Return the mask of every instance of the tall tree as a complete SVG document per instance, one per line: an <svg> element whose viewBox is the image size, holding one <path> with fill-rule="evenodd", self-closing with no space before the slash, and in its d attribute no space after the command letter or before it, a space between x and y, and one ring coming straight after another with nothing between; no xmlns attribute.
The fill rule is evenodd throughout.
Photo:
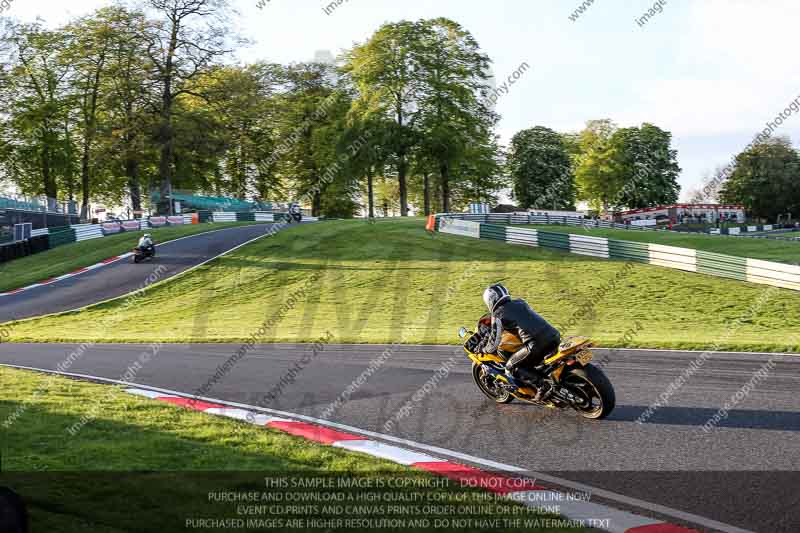
<svg viewBox="0 0 800 533"><path fill-rule="evenodd" d="M421 139L430 160L435 161L442 194L442 210L450 212L451 186L451 175L455 166L466 156L469 147L477 142L486 147L490 145L491 129L496 121L496 116L480 97L489 89L487 83L490 60L480 49L479 45L472 35L458 24L446 18L418 21L420 42L417 54L420 77L420 91L419 102Z"/></svg>
<svg viewBox="0 0 800 533"><path fill-rule="evenodd" d="M549 128L538 126L517 133L512 139L507 164L509 174L513 183L515 200L524 208L555 209L575 209L575 179L568 147L561 135Z"/></svg>
<svg viewBox="0 0 800 533"><path fill-rule="evenodd" d="M343 93L337 90L332 68L327 65L319 63L302 63L289 66L285 71L285 92L279 96L278 101L282 110L279 117L280 125L280 137L284 139L278 149L281 154L279 171L293 184L294 198L310 195L312 211L318 217L322 208L322 197L329 182L323 178L329 169L329 160L323 152L319 140L321 130L343 119L349 108L349 101Z"/></svg>
<svg viewBox="0 0 800 533"><path fill-rule="evenodd" d="M159 17L143 34L147 42L147 53L155 68L155 74L160 86L160 93L158 141L160 152L159 172L160 180L160 197L158 209L162 214L171 212L171 201L167 199L172 190L173 162L175 144L174 113L177 99L186 94L195 94L187 87L191 81L210 67L222 56L231 52L224 46L229 29L222 23L228 5L226 0L149 0L149 4Z"/></svg>
<svg viewBox="0 0 800 533"><path fill-rule="evenodd" d="M4 63L1 90L3 100L14 105L7 105L2 128L6 134L3 165L6 173L26 193L46 195L52 205L59 196L59 181L69 180L73 172L73 165L70 156L74 150L70 126L68 84L71 67L62 54L66 41L64 32L44 30L40 24L11 24L2 39L4 53L8 58L8 63Z"/></svg>
<svg viewBox="0 0 800 533"><path fill-rule="evenodd" d="M421 49L420 26L412 21L384 24L366 43L355 46L347 56L344 70L352 79L359 93L353 111L367 122L375 116L391 119L391 129L387 141L397 173L401 216L408 216L408 198L407 179L410 152L418 144L420 137L417 121L419 114L419 105L422 95L422 82L419 64Z"/></svg>
<svg viewBox="0 0 800 533"><path fill-rule="evenodd" d="M734 169L729 178L722 186L720 197L723 202L741 204L745 206L748 212L755 216L776 220L778 215L791 213L796 217L800 210L800 156L792 147L790 140L784 137L777 137L755 144L747 150L736 156Z"/></svg>
<svg viewBox="0 0 800 533"><path fill-rule="evenodd" d="M578 192L578 199L588 201L593 209L607 211L611 205L621 192L624 185L624 178L618 166L618 147L613 144L611 140L617 126L609 119L588 121L586 128L579 135L581 152L575 160L575 173Z"/></svg>
<svg viewBox="0 0 800 533"><path fill-rule="evenodd" d="M620 173L623 184L622 188L614 198L613 207L624 206L630 209L644 208L673 203L678 200L680 189L677 178L681 170L677 163L677 151L671 147L671 134L651 124L646 123L638 128L626 128L618 130L613 134L610 142L615 148L614 153L618 158L616 166Z"/></svg>
<svg viewBox="0 0 800 533"><path fill-rule="evenodd" d="M105 8L90 16L81 18L66 27L69 38L69 43L63 56L73 67L72 84L78 106L79 126L81 134L81 188L82 192L81 219L85 221L89 219L92 190L92 180L93 156L96 149L95 142L98 126L98 112L103 97L101 93L105 80L109 55L116 39L114 20L119 16L116 8Z"/></svg>
<svg viewBox="0 0 800 533"><path fill-rule="evenodd" d="M143 13L117 7L111 14L109 22L113 30L114 40L108 53L104 108L106 114L102 158L113 162L114 172L124 176L131 205L134 212L142 210L142 184L145 167L152 166L154 146L148 141L154 128L154 102L156 81L151 78L154 67L146 54L146 42L142 37L149 23Z"/></svg>

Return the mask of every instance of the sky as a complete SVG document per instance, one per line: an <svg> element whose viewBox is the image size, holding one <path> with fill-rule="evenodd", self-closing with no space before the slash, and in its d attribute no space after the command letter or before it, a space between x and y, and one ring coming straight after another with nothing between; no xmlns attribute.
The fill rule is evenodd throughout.
<svg viewBox="0 0 800 533"><path fill-rule="evenodd" d="M356 42L364 42L383 22L444 16L455 20L472 33L493 63L493 72L500 83L525 63L531 66L498 102L497 111L503 116L497 131L505 144L519 130L539 125L564 132L581 130L587 120L609 118L623 128L649 122L672 132L681 172L682 199L713 169L726 164L800 94L796 21L800 19L800 2L789 0L499 0L345 0L327 14L323 8L336 0L260 0L233 0L238 13L232 29L253 42L236 53L242 62L261 60L285 63L312 60L317 50L330 50L336 55ZM40 16L48 25L57 25L109 3L96 0L13 0L3 15L30 21ZM800 143L800 116L793 115L780 126L775 135L788 135L796 146ZM660 11L640 25L642 16L657 4ZM571 17L582 4L586 10L573 21Z"/></svg>

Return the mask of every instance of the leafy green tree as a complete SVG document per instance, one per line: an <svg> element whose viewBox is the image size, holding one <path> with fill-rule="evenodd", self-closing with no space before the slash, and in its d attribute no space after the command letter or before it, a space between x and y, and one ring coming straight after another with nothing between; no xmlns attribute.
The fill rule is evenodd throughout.
<svg viewBox="0 0 800 533"><path fill-rule="evenodd" d="M546 127L538 126L517 133L512 139L507 164L509 174L513 183L515 199L523 208L574 209L576 196L572 163L567 145L561 135Z"/></svg>
<svg viewBox="0 0 800 533"><path fill-rule="evenodd" d="M724 182L720 195L722 201L726 203L735 203L744 205L749 213L756 216L774 220L781 214L791 213L795 216L800 210L800 157L788 138L779 137L755 144L747 150L736 156L734 169L727 181Z"/></svg>
<svg viewBox="0 0 800 533"><path fill-rule="evenodd" d="M114 22L123 14L116 8L104 8L91 15L78 19L65 28L68 38L64 58L72 67L72 81L71 86L77 106L78 126L80 134L81 158L81 188L82 192L81 217L84 221L89 219L93 184L92 176L93 164L98 148L96 143L99 117L108 70L107 66L112 49L115 45L118 38Z"/></svg>
<svg viewBox="0 0 800 533"><path fill-rule="evenodd" d="M626 128L618 130L612 135L611 142L617 157L616 167L622 175L623 186L612 202L613 207L624 206L630 209L644 208L673 203L678 200L680 189L677 179L681 170L677 163L677 151L671 148L671 134L651 124L645 123L639 128Z"/></svg>
<svg viewBox="0 0 800 533"><path fill-rule="evenodd" d="M420 25L412 22L385 23L366 43L357 45L347 54L344 71L352 81L358 94L352 111L364 122L380 122L389 126L388 134L385 138L387 147L392 154L391 160L396 169L398 182L400 210L401 216L408 216L408 191L407 182L410 152L420 141L418 121L420 112L419 103L422 99L423 81L421 77L420 56L422 51Z"/></svg>
<svg viewBox="0 0 800 533"><path fill-rule="evenodd" d="M480 97L486 91L490 61L472 35L458 24L446 18L418 21L419 44L416 55L420 77L419 114L419 127L422 133L420 141L430 161L435 162L441 193L442 211L450 212L451 182L454 169L468 154L476 155L478 151L468 149L477 142L485 148L490 146L491 130L497 118Z"/></svg>
<svg viewBox="0 0 800 533"><path fill-rule="evenodd" d="M360 184L358 194L366 199L366 213L369 218L374 218L376 214L375 193L375 179L385 174L391 157L389 145L386 141L392 130L392 124L381 117L372 116L366 121L361 120L352 113L348 113L345 137L351 141L358 138L365 137L369 139L368 144L349 158L350 171Z"/></svg>
<svg viewBox="0 0 800 533"><path fill-rule="evenodd" d="M578 200L587 200L593 209L607 211L621 192L624 186L624 177L618 165L619 161L618 156L619 147L612 142L612 138L617 126L609 119L588 121L586 128L579 135L580 154L575 160L575 173Z"/></svg>
<svg viewBox="0 0 800 533"><path fill-rule="evenodd" d="M66 40L64 32L46 30L38 24L11 24L2 38L3 50L9 61L2 64L2 76L0 80L0 97L7 103L2 118L4 148L2 152L4 173L27 194L43 194L52 199L59 198L59 184L73 184L75 147L73 143L70 112L69 77L72 69L62 54Z"/></svg>
<svg viewBox="0 0 800 533"><path fill-rule="evenodd" d="M495 136L481 136L465 148L464 156L454 165L453 182L455 186L452 202L455 211L464 210L471 202L496 203L499 190L508 186L508 180L504 170L505 166L498 140Z"/></svg>
<svg viewBox="0 0 800 533"><path fill-rule="evenodd" d="M243 199L253 198L262 201L277 199L282 193L276 194L279 187L274 165L265 163L274 152L275 125L277 111L274 101L275 92L283 79L283 68L276 65L258 63L253 65L216 67L198 78L194 84L197 88L193 91L204 97L186 97L193 105L187 117L194 117L198 126L204 123L207 133L189 130L183 135L198 138L184 154L199 165L194 169L189 169L184 173L195 178L188 185Z"/></svg>
<svg viewBox="0 0 800 533"><path fill-rule="evenodd" d="M226 0L149 0L149 6L160 17L149 25L143 36L147 42L147 55L155 67L153 77L157 82L161 97L158 104L159 126L157 139L160 151L159 173L160 181L159 213L171 212L168 197L172 189L175 141L174 122L177 102L184 95L199 96L189 86L193 80L215 64L221 57L231 52L225 45L229 40L230 29L223 21L228 6Z"/></svg>
<svg viewBox="0 0 800 533"><path fill-rule="evenodd" d="M327 65L319 63L302 63L292 65L285 70L285 91L277 98L282 111L279 115L279 137L283 140L277 149L280 154L279 171L292 185L294 198L309 197L314 216L321 214L323 193L341 169L334 166L329 149L332 144L337 147L336 139L332 137L330 128L340 129L350 106L348 97L337 88L333 69Z"/></svg>
<svg viewBox="0 0 800 533"><path fill-rule="evenodd" d="M106 58L106 74L102 90L101 117L99 126L101 134L97 136L98 154L94 161L96 166L104 166L95 171L96 175L104 171L104 178L96 180L99 191L115 189L116 178L123 177L124 183L118 193L127 190L132 210L137 211L142 209L142 186L157 178L156 165L157 148L152 141L156 125L152 104L156 98L154 81L150 77L154 67L146 54L146 42L142 37L149 23L142 12L116 7L106 9L111 11L107 19L113 33L113 41ZM97 165L104 161L106 165Z"/></svg>

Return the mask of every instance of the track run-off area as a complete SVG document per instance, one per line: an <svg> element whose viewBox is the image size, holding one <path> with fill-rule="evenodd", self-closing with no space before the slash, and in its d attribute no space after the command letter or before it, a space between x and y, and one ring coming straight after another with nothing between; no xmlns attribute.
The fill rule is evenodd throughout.
<svg viewBox="0 0 800 533"><path fill-rule="evenodd" d="M796 471L800 448L800 411L794 394L800 385L800 357L791 355L630 350L596 350L598 358L617 390L617 407L608 420L592 423L573 414L517 403L499 406L483 397L472 382L469 364L459 347L428 346L326 345L321 351L306 344L259 345L248 351L224 376L208 387L210 377L240 348L241 344L168 344L136 374L135 383L193 394L202 389L207 397L314 417L370 432L522 468L533 477L544 474L566 483L581 483L609 497L608 504L645 515L662 506L674 511L672 519L686 513L749 531L796 531L800 526L800 515L795 511L800 493L800 476ZM71 353L80 352L68 370L72 373L118 379L149 345L100 344L85 346L58 344L0 344L0 362L52 371ZM770 370L764 380L714 424L715 416L768 361ZM664 395L669 383L702 355L704 361L676 393ZM435 386L425 387L437 375ZM684 521L706 531L703 525ZM641 508L641 501L655 505ZM313 357L313 365L301 362Z"/></svg>

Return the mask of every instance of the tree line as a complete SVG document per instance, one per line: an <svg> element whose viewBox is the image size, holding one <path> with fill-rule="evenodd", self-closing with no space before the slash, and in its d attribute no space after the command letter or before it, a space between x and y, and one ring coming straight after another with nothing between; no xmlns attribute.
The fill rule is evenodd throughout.
<svg viewBox="0 0 800 533"><path fill-rule="evenodd" d="M702 186L693 191L694 201L717 202L740 204L754 217L776 222L780 215L785 220L790 213L793 220L797 220L800 213L800 152L793 147L789 136L758 139L735 157L730 165L717 168L714 172L706 176Z"/></svg>
<svg viewBox="0 0 800 533"><path fill-rule="evenodd" d="M518 132L505 149L494 132L499 119L491 104L490 61L470 32L448 18L385 23L368 39L343 52L335 65L315 62L243 64L237 61L235 50L247 43L230 32L233 13L226 0L147 0L140 9L116 3L51 30L38 23L7 22L0 34L0 127L0 175L26 193L80 203L82 217L88 219L90 203L128 204L140 211L154 192L157 211L167 213L169 192L179 190L265 202L304 200L316 215L347 218L359 212L408 215L410 204L426 214L460 210L471 202L495 202L501 190L511 186L514 201L520 208L573 209L580 200L599 212L677 202L679 169L671 133L649 123L622 129L609 119L589 121L581 132L560 133L541 125ZM712 199L744 204L758 215L769 217L800 208L796 184L797 154L786 140L767 140L738 155L735 170L715 187Z"/></svg>
<svg viewBox="0 0 800 533"><path fill-rule="evenodd" d="M576 133L559 133L547 127L539 126L519 132L512 139L508 157L508 171L513 184L515 198L522 207L561 210L574 210L577 201L586 201L592 210L599 212L611 212L624 208L631 209L648 207L676 202L681 191L677 179L681 170L677 163L677 151L671 147L672 135L648 122L638 127L620 128L609 119L589 121L584 130Z"/></svg>
<svg viewBox="0 0 800 533"><path fill-rule="evenodd" d="M1 35L0 97L3 101L0 171L23 192L79 202L84 219L92 202L120 203L127 198L134 210L142 209L151 191L159 193L158 212L168 211L170 191L185 190L269 202L308 198L315 215L348 217L363 207L371 214L396 208L405 216L411 203L427 212L456 209L472 201L489 201L503 184L502 153L493 129L499 118L487 103L490 61L471 34L456 23L444 18L383 24L367 41L344 51L337 66L314 62L239 64L234 51L245 42L229 33L232 11L224 0L149 0L141 10L121 5L105 7L53 30L38 24L7 23Z"/></svg>

